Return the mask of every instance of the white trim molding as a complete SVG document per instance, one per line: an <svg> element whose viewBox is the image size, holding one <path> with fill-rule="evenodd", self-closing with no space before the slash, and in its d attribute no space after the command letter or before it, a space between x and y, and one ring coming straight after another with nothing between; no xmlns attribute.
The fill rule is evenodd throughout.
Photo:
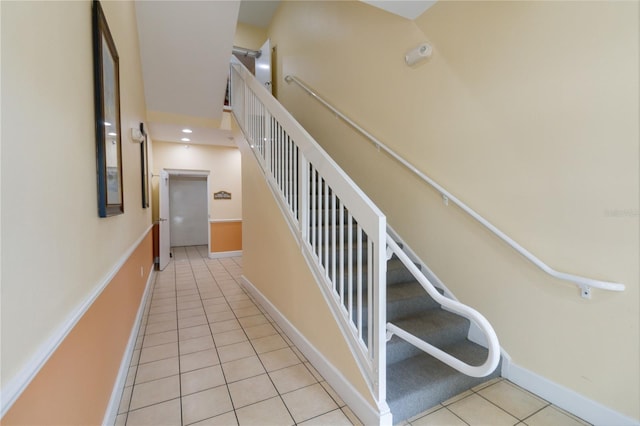
<svg viewBox="0 0 640 426"><path fill-rule="evenodd" d="M242 222L242 221L241 217L240 219L209 219L209 223L233 223Z"/></svg>
<svg viewBox="0 0 640 426"><path fill-rule="evenodd" d="M365 399L330 361L320 352L313 345L246 277L242 275L241 279L244 286L259 302L293 342L296 346L353 411L365 425L371 425L392 426L392 420L390 411L382 414Z"/></svg>
<svg viewBox="0 0 640 426"><path fill-rule="evenodd" d="M112 268L102 278L87 298L70 313L67 318L36 351L26 364L1 390L2 396L0 418L3 417L31 382L86 312L100 295L151 230L153 226L149 226L139 239L123 254Z"/></svg>
<svg viewBox="0 0 640 426"><path fill-rule="evenodd" d="M195 170L185 169L163 169L168 173L170 177L182 176L191 177L206 177L210 175L210 170L199 170L193 169Z"/></svg>
<svg viewBox="0 0 640 426"><path fill-rule="evenodd" d="M242 250L239 250L235 251L215 252L210 252L208 256L210 259L214 259L232 257L241 256L242 254Z"/></svg>
<svg viewBox="0 0 640 426"><path fill-rule="evenodd" d="M141 299L136 318L133 324L128 343L121 362L120 367L104 417L102 425L114 425L117 416L129 368L141 325L144 312L149 297L151 293L151 288L155 275L154 264L151 264L150 271L143 295Z"/></svg>
<svg viewBox="0 0 640 426"><path fill-rule="evenodd" d="M596 426L640 426L640 421L629 417L588 398L572 390L551 381L541 376L511 362L507 369L503 369L503 377L559 407L579 417Z"/></svg>

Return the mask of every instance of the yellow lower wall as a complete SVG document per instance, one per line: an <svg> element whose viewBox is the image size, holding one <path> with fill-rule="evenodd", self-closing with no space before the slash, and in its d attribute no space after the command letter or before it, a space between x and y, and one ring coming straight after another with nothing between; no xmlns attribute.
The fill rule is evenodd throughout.
<svg viewBox="0 0 640 426"><path fill-rule="evenodd" d="M210 222L210 232L211 238L210 253L216 253L242 250L242 220L236 220L234 221L218 221Z"/></svg>
<svg viewBox="0 0 640 426"><path fill-rule="evenodd" d="M152 233L149 232L114 277L60 345L6 414L1 420L2 425L97 425L102 423L110 399L120 366L152 266Z"/></svg>

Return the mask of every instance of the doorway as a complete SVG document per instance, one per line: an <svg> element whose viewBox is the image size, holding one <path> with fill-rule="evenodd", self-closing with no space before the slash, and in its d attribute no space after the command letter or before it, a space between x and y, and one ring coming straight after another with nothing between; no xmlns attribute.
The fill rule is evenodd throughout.
<svg viewBox="0 0 640 426"><path fill-rule="evenodd" d="M208 251L210 244L209 219L209 184L208 180L210 172L205 170L187 170L163 169L160 174L159 203L160 228L159 249L159 269L163 271L172 255L172 247L198 246L203 247Z"/></svg>
<svg viewBox="0 0 640 426"><path fill-rule="evenodd" d="M171 229L170 238L171 247L201 246L208 244L208 215L207 178L200 176L187 176L177 175L170 176L169 193L170 215L170 225Z"/></svg>

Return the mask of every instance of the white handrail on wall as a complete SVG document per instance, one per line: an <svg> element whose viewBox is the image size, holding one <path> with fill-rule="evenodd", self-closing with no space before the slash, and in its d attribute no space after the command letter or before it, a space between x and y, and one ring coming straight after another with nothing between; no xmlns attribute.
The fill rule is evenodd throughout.
<svg viewBox="0 0 640 426"><path fill-rule="evenodd" d="M284 80L289 83L294 82L330 110L373 143L411 171L439 192L446 201L451 201L461 209L505 242L524 257L546 273L556 278L574 283L581 288L581 297L590 298L590 291L591 287L612 291L625 291L625 285L620 283L597 280L558 271L552 268L519 244L449 192L436 182L419 170L413 165L338 110L318 95L314 91L295 76L287 75Z"/></svg>
<svg viewBox="0 0 640 426"><path fill-rule="evenodd" d="M487 359L482 365L472 366L458 359L391 323L387 323L387 341L391 338L394 334L453 368L469 376L476 377L484 377L492 373L496 368L500 360L500 346L496 333L486 318L472 308L440 294L408 256L391 237L387 235L387 244L432 298L438 303L449 310L462 316L476 323L486 338L488 349Z"/></svg>

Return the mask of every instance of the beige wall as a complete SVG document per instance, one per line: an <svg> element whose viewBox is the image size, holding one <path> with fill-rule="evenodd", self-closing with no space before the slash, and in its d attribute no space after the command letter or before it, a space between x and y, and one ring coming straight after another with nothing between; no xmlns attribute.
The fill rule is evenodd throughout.
<svg viewBox="0 0 640 426"><path fill-rule="evenodd" d="M261 28L248 24L238 22L234 38L234 46L255 50L259 50L267 39L267 31L265 28Z"/></svg>
<svg viewBox="0 0 640 426"><path fill-rule="evenodd" d="M373 399L367 385L315 280L266 182L265 177L247 143L243 141L242 149L243 208L244 214L242 239L244 275L351 384L374 407Z"/></svg>
<svg viewBox="0 0 640 426"><path fill-rule="evenodd" d="M152 234L149 232L104 290L87 311L11 408L2 418L2 425L94 425L103 424L107 406L113 391L115 382L147 281L153 267L152 252Z"/></svg>
<svg viewBox="0 0 640 426"><path fill-rule="evenodd" d="M91 16L91 1L79 2L2 2L2 135L2 286L1 319L2 349L1 364L3 388L26 368L47 342L101 284L125 253L146 231L151 224L151 211L141 207L139 144L133 144L125 135L122 140L124 199L125 214L108 218L98 218L97 198ZM129 2L102 2L120 58L121 122L123 134L146 119L134 5ZM130 331L132 324L131 317L111 318ZM110 355L119 363L123 353L115 350ZM133 294L128 302L139 303L139 294ZM84 361L89 365L96 360L88 356Z"/></svg>
<svg viewBox="0 0 640 426"><path fill-rule="evenodd" d="M210 171L210 213L210 219L242 219L241 161L238 149L234 147L190 144L188 149L182 144L153 141L153 174L157 175L163 169L175 169L206 170ZM154 207L154 218L157 219L158 177L152 177ZM213 193L221 190L232 193L232 200L213 200Z"/></svg>
<svg viewBox="0 0 640 426"><path fill-rule="evenodd" d="M392 225L459 298L487 316L514 363L636 419L640 418L639 278L638 59L638 2L438 2L413 23L356 1L335 2L283 2L270 27L269 36L278 47L277 75L295 74L363 126L553 267L568 272L627 284L624 294L593 290L593 300L581 299L575 286L549 278L454 207L444 207L439 195L400 168L296 87L280 81L279 99L381 207ZM434 46L433 58L414 67L404 65L404 53L426 40Z"/></svg>

